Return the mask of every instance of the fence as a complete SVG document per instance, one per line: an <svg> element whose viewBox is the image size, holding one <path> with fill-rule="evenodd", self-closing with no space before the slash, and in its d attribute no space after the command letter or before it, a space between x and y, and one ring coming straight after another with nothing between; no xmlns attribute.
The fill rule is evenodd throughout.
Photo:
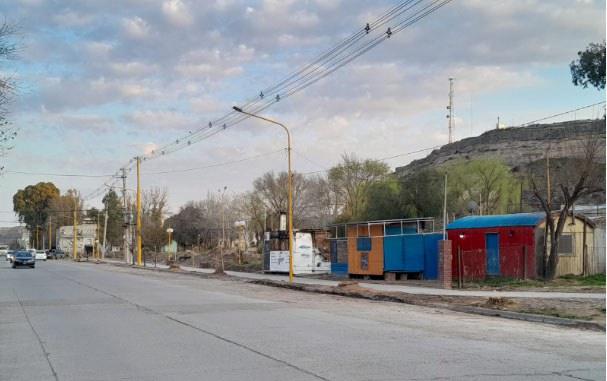
<svg viewBox="0 0 607 381"><path fill-rule="evenodd" d="M463 250L456 248L453 253L453 277L461 280L472 279L481 279L491 275L510 276L519 278L536 277L534 258L533 246L519 245L512 246L499 246L499 253L496 257L497 265L493 264L493 268L497 268L497 272L493 274L488 274L487 269L487 257L485 249Z"/></svg>

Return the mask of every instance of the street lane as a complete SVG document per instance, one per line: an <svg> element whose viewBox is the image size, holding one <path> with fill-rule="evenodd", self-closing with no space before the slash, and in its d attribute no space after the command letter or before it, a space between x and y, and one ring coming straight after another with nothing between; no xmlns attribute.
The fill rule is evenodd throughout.
<svg viewBox="0 0 607 381"><path fill-rule="evenodd" d="M0 379L15 380L214 379L281 380L428 379L432 378L527 379L605 379L605 334L406 305L298 292L261 286L239 281L205 278L67 261L38 262L35 269L11 269L4 261L0 265Z"/></svg>

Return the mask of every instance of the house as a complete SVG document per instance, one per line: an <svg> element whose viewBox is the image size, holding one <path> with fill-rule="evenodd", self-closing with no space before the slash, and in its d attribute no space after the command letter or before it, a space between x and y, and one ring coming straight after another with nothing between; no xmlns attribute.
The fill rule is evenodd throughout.
<svg viewBox="0 0 607 381"><path fill-rule="evenodd" d="M405 278L410 274L414 274L419 277L436 278L438 266L438 241L443 235L434 232L434 220L430 218L411 218L409 219L399 219L353 222L331 226L332 235L331 244L332 269L337 274L342 274L347 271L348 276L377 277L384 277L388 279ZM337 261L338 265L333 265L333 260Z"/></svg>
<svg viewBox="0 0 607 381"><path fill-rule="evenodd" d="M453 248L453 277L478 278L496 275L523 277L539 277L543 275L543 266L546 250L549 250L550 242L545 241L545 214L541 212L498 215L463 217L448 224L446 229ZM559 259L556 271L556 276L568 274L584 274L596 270L588 264L594 263L594 223L582 215L576 214L565 224L558 251Z"/></svg>
<svg viewBox="0 0 607 381"><path fill-rule="evenodd" d="M91 251L95 242L97 233L97 224L80 224L76 226L76 250L78 254L85 255L87 248ZM58 238L56 238L58 242L57 248L67 253L72 253L73 249L74 226L63 226L59 228Z"/></svg>

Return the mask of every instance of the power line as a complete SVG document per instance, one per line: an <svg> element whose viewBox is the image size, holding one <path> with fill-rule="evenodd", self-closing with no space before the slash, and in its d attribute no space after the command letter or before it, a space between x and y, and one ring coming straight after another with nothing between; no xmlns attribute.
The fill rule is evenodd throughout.
<svg viewBox="0 0 607 381"><path fill-rule="evenodd" d="M605 102L607 101L604 101L582 107L564 112L546 117L540 119L525 123L515 126L513 127L522 127L542 121L556 117L579 111L588 108L607 103Z"/></svg>
<svg viewBox="0 0 607 381"><path fill-rule="evenodd" d="M185 172L198 170L212 168L242 162L251 160L263 157L268 156L275 153L284 151L285 149L283 148L278 150L258 155L237 160L205 166L175 170L154 172L141 173L141 175L151 175L164 174Z"/></svg>

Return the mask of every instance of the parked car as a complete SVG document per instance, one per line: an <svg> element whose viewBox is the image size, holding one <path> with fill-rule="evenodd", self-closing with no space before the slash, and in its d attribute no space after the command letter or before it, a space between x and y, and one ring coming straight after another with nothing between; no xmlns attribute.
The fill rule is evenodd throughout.
<svg viewBox="0 0 607 381"><path fill-rule="evenodd" d="M36 260L41 260L46 261L47 259L47 254L45 250L36 250L35 257Z"/></svg>
<svg viewBox="0 0 607 381"><path fill-rule="evenodd" d="M15 257L13 261L12 268L14 269L18 266L28 266L32 268L36 267L35 266L35 258L33 254L31 252L27 251L19 251L15 253Z"/></svg>
<svg viewBox="0 0 607 381"><path fill-rule="evenodd" d="M51 249L47 251L47 258L58 259L66 258L68 255L68 254L59 249Z"/></svg>
<svg viewBox="0 0 607 381"><path fill-rule="evenodd" d="M0 245L0 256L5 255L5 256L8 255L9 247L6 245Z"/></svg>
<svg viewBox="0 0 607 381"><path fill-rule="evenodd" d="M13 260L15 255L15 251L9 251L6 257L6 260L12 263Z"/></svg>

